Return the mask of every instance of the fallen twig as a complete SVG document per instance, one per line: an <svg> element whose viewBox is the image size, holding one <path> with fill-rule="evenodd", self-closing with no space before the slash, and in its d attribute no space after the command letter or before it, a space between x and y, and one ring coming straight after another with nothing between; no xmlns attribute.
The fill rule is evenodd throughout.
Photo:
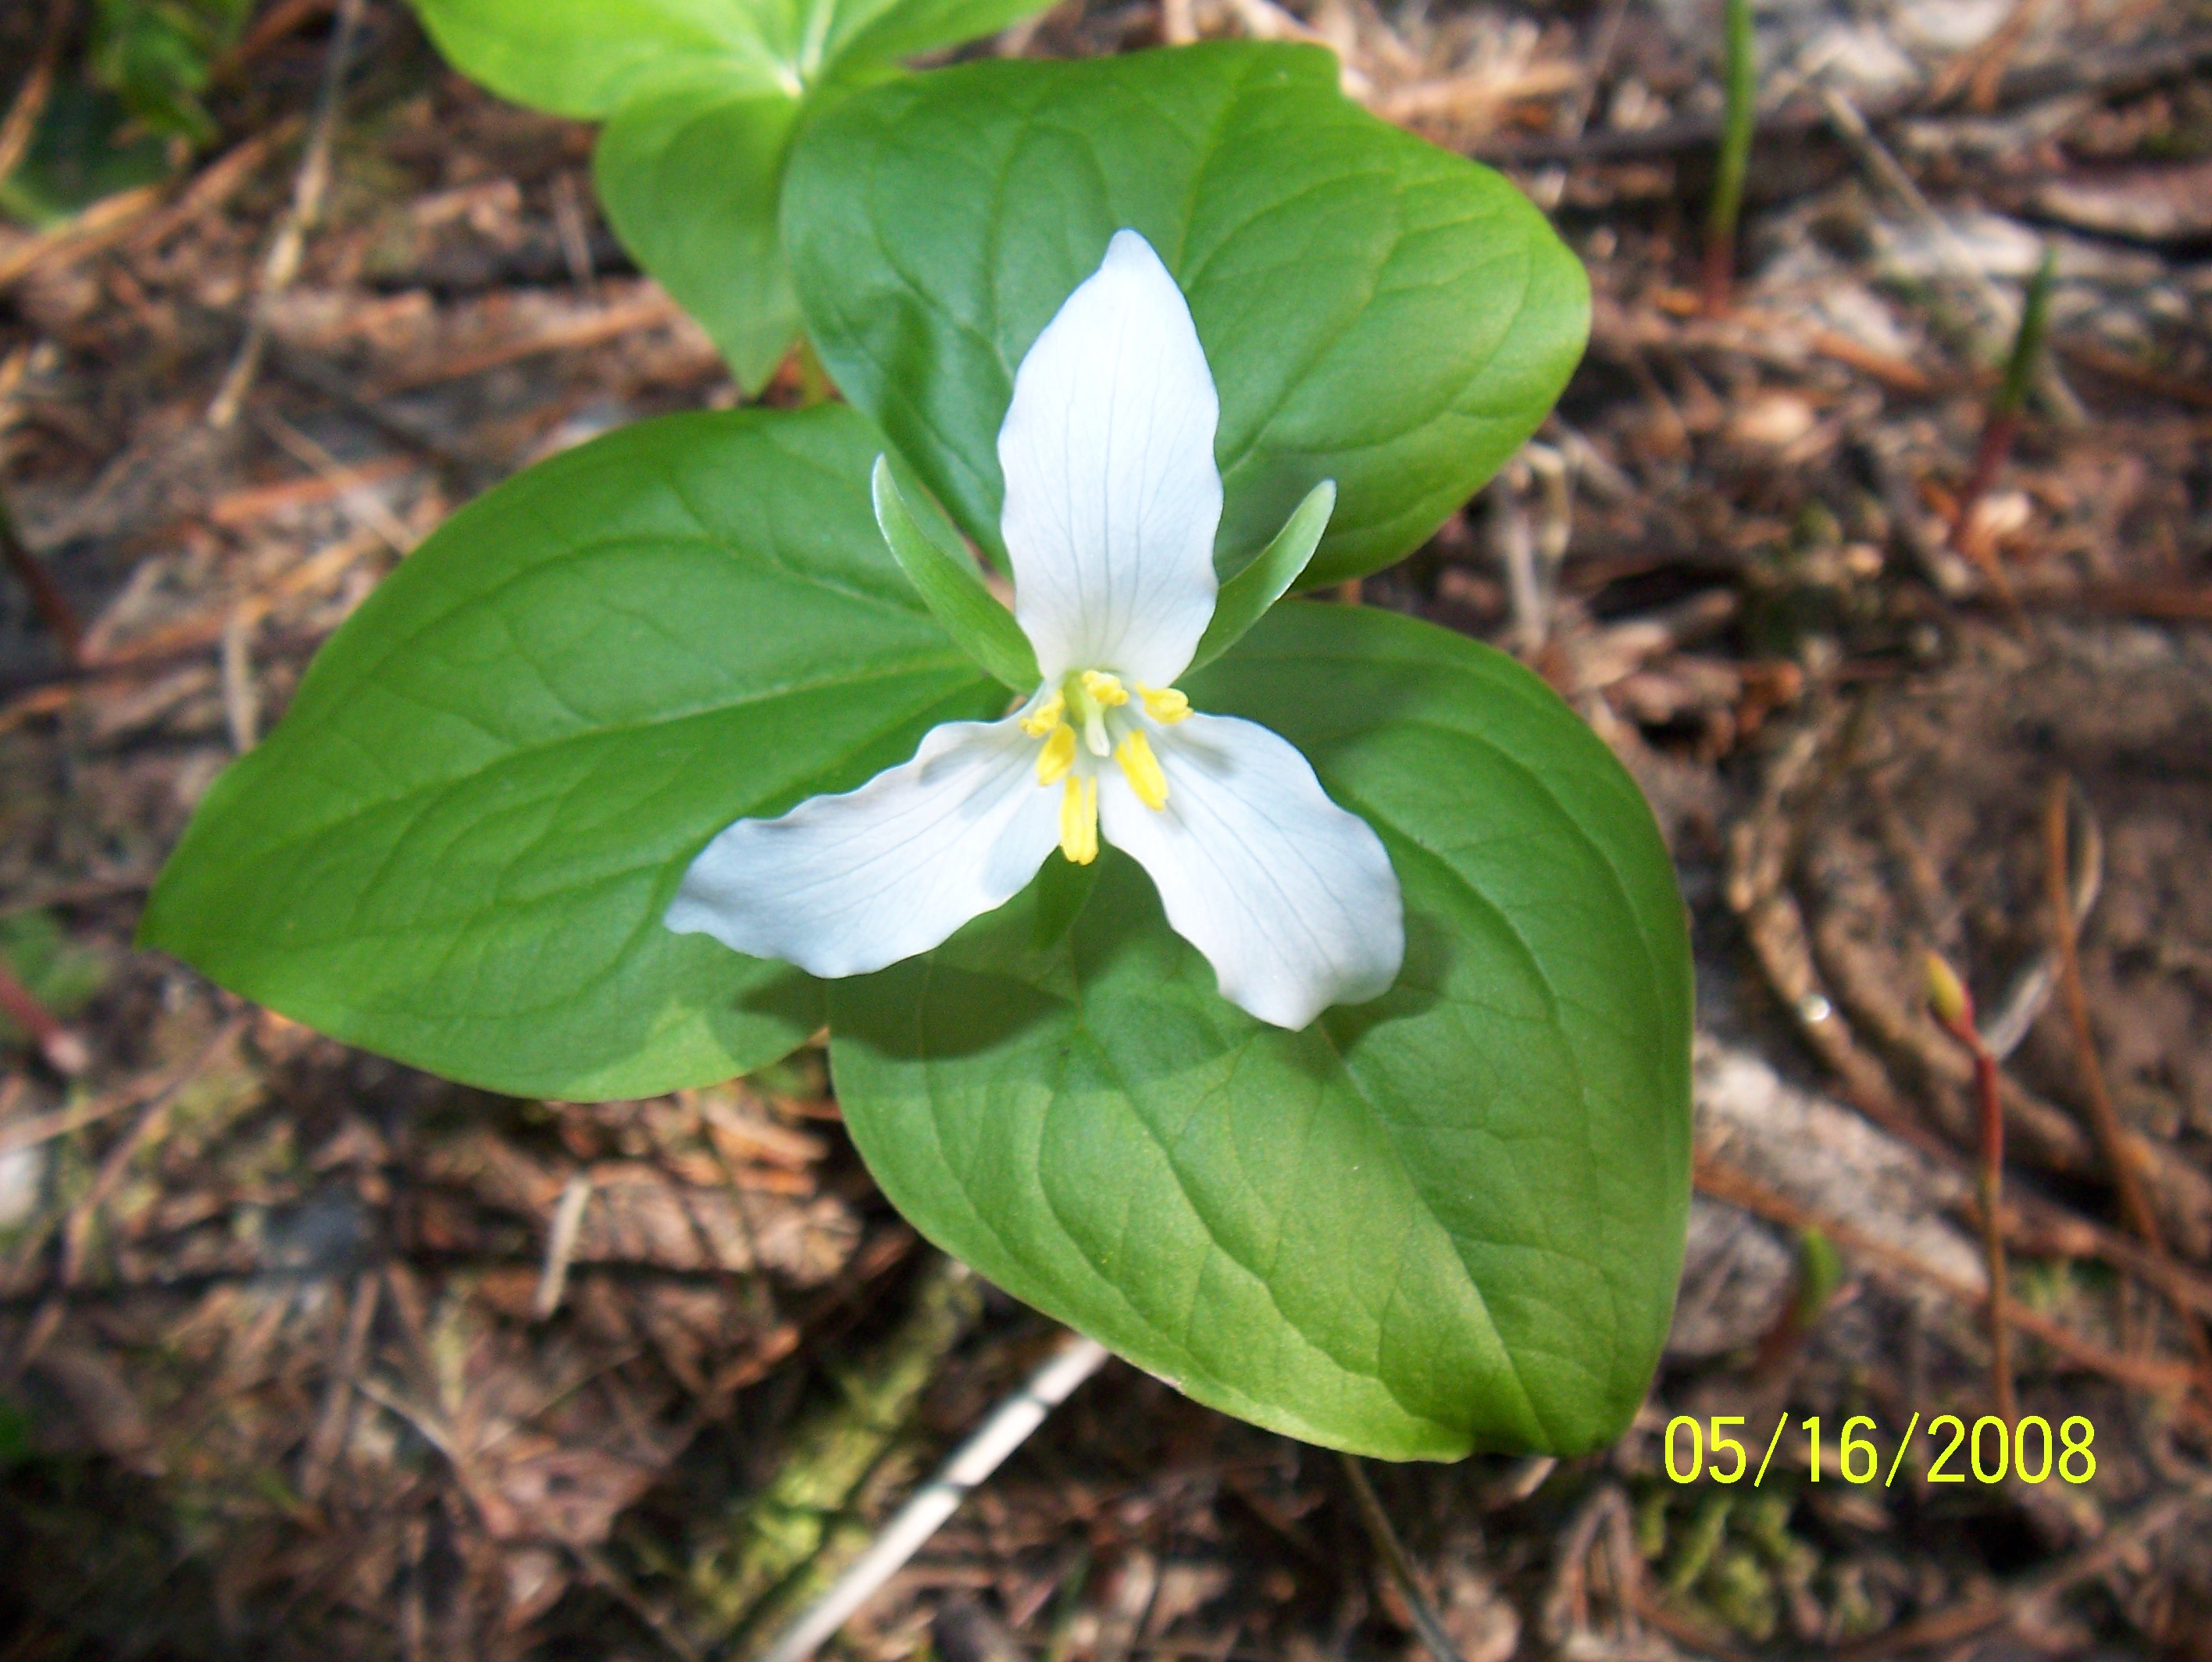
<svg viewBox="0 0 2212 1662"><path fill-rule="evenodd" d="M372 1271L356 1278L341 1347L328 1380L324 1402L303 1454L300 1488L301 1496L311 1504L319 1501L334 1462L344 1444L349 1412L379 1303L383 1277Z"/></svg>
<svg viewBox="0 0 2212 1662"><path fill-rule="evenodd" d="M1420 1583L1414 1567L1397 1536L1358 1458L1344 1452L1340 1455L1361 1522L1390 1574L1412 1616L1417 1633L1436 1662L1462 1662Z"/></svg>
<svg viewBox="0 0 2212 1662"><path fill-rule="evenodd" d="M762 1662L803 1662L881 1586L950 1517L970 1489L986 1479L1073 1391L1103 1364L1109 1353L1094 1340L1070 1333L1060 1347L1016 1392L1000 1404L981 1426L910 1499L866 1551L766 1653Z"/></svg>
<svg viewBox="0 0 2212 1662"><path fill-rule="evenodd" d="M1839 1247L1875 1265L1937 1289L1966 1307L1989 1307L1987 1290L1953 1276L1844 1221L1813 1211L1711 1154L1701 1151L1695 1157L1693 1174L1696 1188L1710 1196L1792 1228L1819 1228ZM2039 1341L2069 1363L2136 1387L2160 1392L2185 1392L2196 1380L2194 1366L2158 1358L2117 1354L2032 1308L2008 1301L2004 1309L2007 1327Z"/></svg>
<svg viewBox="0 0 2212 1662"><path fill-rule="evenodd" d="M165 200L167 193L163 185L148 185L101 198L67 221L17 241L0 252L0 288L4 288L33 271L64 265L91 255L123 239L142 218Z"/></svg>
<svg viewBox="0 0 2212 1662"><path fill-rule="evenodd" d="M576 1174L568 1180L556 1206L548 1236L540 1280L532 1301L532 1314L538 1320L548 1319L559 1309L586 1207L592 1196L592 1180L588 1171Z"/></svg>
<svg viewBox="0 0 2212 1662"><path fill-rule="evenodd" d="M2106 1532L2100 1540L2058 1563L2008 1586L1983 1594L1952 1609L1934 1612L1843 1650L1839 1655L1848 1662L1871 1662L1874 1659L1938 1645L1952 1645L2005 1623L2016 1623L2038 1606L2045 1605L2074 1587L2099 1576L2195 1512L2212 1503L2212 1489L2199 1487L2157 1496Z"/></svg>
<svg viewBox="0 0 2212 1662"><path fill-rule="evenodd" d="M392 374L366 389L360 396L371 402L463 378L547 352L596 346L620 336L676 321L684 315L672 300L654 289L635 297L582 313L529 335Z"/></svg>
<svg viewBox="0 0 2212 1662"><path fill-rule="evenodd" d="M218 430L232 426L265 353L276 302L297 273L307 235L319 216L329 176L331 147L345 80L362 21L364 0L339 0L337 24L328 52L306 149L296 177L292 200L278 225L264 258L245 337L207 411L206 421Z"/></svg>
<svg viewBox="0 0 2212 1662"><path fill-rule="evenodd" d="M2097 1053L2080 966L2076 919L2068 888L2069 807L2073 793L2070 781L2063 776L2054 780L2047 799L2044 827L2046 857L2046 890L2053 913L2053 932L2058 966L2058 986L2072 1030L2091 1128L2111 1173L2128 1226L2155 1253L2163 1257L2166 1248L2160 1225L2143 1189L2136 1161L2109 1095Z"/></svg>
<svg viewBox="0 0 2212 1662"><path fill-rule="evenodd" d="M2212 31L2087 55L2064 56L2006 73L1997 87L1996 108L2013 108L2068 94L2093 94L2109 97L2185 75L2212 57ZM1629 161L1673 155L1711 146L1723 132L1723 115L1717 112L1674 118L1646 128L1601 128L1572 134L1506 135L1486 138L1470 149L1475 158L1503 166ZM1806 137L1826 124L1827 117L1815 100L1795 100L1761 115L1754 135L1760 139ZM1881 124L1933 112L1925 94L1914 91L1867 104L1863 113L1870 124Z"/></svg>
<svg viewBox="0 0 2212 1662"><path fill-rule="evenodd" d="M2075 794L2070 781L2063 775L2054 780L2046 804L2045 826L2046 892L2052 911L2058 986L2072 1033L2091 1128L2118 1190L2122 1216L2156 1264L2169 1265L2172 1259L2158 1218L2144 1189L2137 1160L2108 1091L2098 1052L2079 961L2078 917L2069 891L2069 817ZM2182 1320L2208 1380L2212 1382L2212 1338L2200 1316L2182 1307Z"/></svg>
<svg viewBox="0 0 2212 1662"><path fill-rule="evenodd" d="M2022 312L1990 279L1972 252L1933 206L1915 181L1875 133L1863 113L1839 89L1825 84L1817 89L1834 129L1867 170L1899 200L1972 294L1995 347L1998 337L2014 337L2022 321ZM2049 409L2065 422L2078 425L2087 416L2082 404L2052 362L2039 355L2034 372L2035 385Z"/></svg>
<svg viewBox="0 0 2212 1662"><path fill-rule="evenodd" d="M75 14L74 0L50 0L45 25L33 61L0 124L0 182L9 177L27 154L50 95L60 52Z"/></svg>
<svg viewBox="0 0 2212 1662"><path fill-rule="evenodd" d="M0 555L24 585L40 616L54 635L66 660L73 664L80 661L84 633L77 616L46 565L21 538L4 496L0 496Z"/></svg>

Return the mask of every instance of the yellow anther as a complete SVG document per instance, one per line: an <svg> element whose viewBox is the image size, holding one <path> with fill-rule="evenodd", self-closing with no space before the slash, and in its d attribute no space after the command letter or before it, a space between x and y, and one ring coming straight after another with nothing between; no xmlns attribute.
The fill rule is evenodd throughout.
<svg viewBox="0 0 2212 1662"><path fill-rule="evenodd" d="M1114 753L1134 793L1146 806L1155 810L1163 810L1168 798L1168 782L1143 731L1132 731L1123 739Z"/></svg>
<svg viewBox="0 0 2212 1662"><path fill-rule="evenodd" d="M1128 694L1119 677L1110 673L1086 670L1082 673L1081 681L1084 690L1097 705L1105 707L1119 707L1128 702Z"/></svg>
<svg viewBox="0 0 2212 1662"><path fill-rule="evenodd" d="M1040 786L1049 786L1066 775L1073 765L1076 750L1076 736L1073 728L1062 722L1053 729L1039 755L1037 770Z"/></svg>
<svg viewBox="0 0 2212 1662"><path fill-rule="evenodd" d="M1180 690L1171 688L1163 689L1140 686L1139 691L1145 707L1154 719L1164 725L1172 725L1186 719L1191 713L1187 696Z"/></svg>
<svg viewBox="0 0 2212 1662"><path fill-rule="evenodd" d="M1066 858L1073 864L1087 864L1095 860L1098 851L1096 777L1079 775L1066 778L1060 816L1060 846Z"/></svg>
<svg viewBox="0 0 2212 1662"><path fill-rule="evenodd" d="M1060 723L1065 708L1065 700L1059 692L1054 692L1049 699L1030 715L1021 718L1019 725L1024 732L1032 737L1042 737Z"/></svg>

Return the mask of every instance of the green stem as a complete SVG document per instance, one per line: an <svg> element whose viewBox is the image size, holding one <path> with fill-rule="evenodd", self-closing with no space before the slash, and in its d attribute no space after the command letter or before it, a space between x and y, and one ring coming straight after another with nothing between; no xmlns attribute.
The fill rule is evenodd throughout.
<svg viewBox="0 0 2212 1662"><path fill-rule="evenodd" d="M1709 314L1727 311L1732 287L1737 224L1755 121L1757 94L1757 65L1749 0L1726 0L1724 20L1726 114L1707 226L1703 300Z"/></svg>
<svg viewBox="0 0 2212 1662"><path fill-rule="evenodd" d="M2017 414L2023 407L2039 364L2046 329L2049 302L2055 271L2055 252L2048 248L2026 291L2021 316L1997 397L1991 408L1991 416Z"/></svg>

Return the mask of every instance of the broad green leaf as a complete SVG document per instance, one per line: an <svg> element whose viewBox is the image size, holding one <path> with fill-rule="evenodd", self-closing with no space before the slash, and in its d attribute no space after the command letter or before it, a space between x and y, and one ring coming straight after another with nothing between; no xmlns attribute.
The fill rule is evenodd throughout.
<svg viewBox="0 0 2212 1662"><path fill-rule="evenodd" d="M1200 1400L1299 1437L1389 1458L1454 1458L1476 1449L1581 1453L1615 1437L1640 1403L1666 1331L1680 1262L1689 1183L1690 967L1684 913L1667 854L1639 792L1607 750L1543 683L1503 656L1425 624L1374 611L1291 603L1270 614L1236 650L1188 684L1194 704L1261 720L1298 743L1334 797L1382 834L1406 895L1407 961L1393 991L1292 1034L1258 1023L1219 998L1206 961L1168 931L1142 870L1111 851L1065 935L1037 916L1047 882L926 956L862 980L830 983L833 1071L847 1122L884 1191L924 1233L1027 1301L1090 1332Z"/></svg>
<svg viewBox="0 0 2212 1662"><path fill-rule="evenodd" d="M917 600L878 536L866 482L882 437L848 408L672 416L623 429L532 469L460 512L389 578L320 653L276 732L216 781L152 895L141 934L231 988L349 1042L492 1089L569 1097L641 1095L729 1077L787 1052L821 1022L819 986L795 971L665 930L660 919L690 860L725 824L856 785L911 752L934 723L995 714L1006 698L957 652Z"/></svg>
<svg viewBox="0 0 2212 1662"><path fill-rule="evenodd" d="M1044 0L413 0L424 26L449 63L505 98L561 114L598 119L614 113L627 99L670 80L710 75L736 92L780 93L794 99L841 67L875 65L993 32L1040 8Z"/></svg>
<svg viewBox="0 0 2212 1662"><path fill-rule="evenodd" d="M826 58L835 64L899 59L993 33L1042 9L1051 0L828 0L822 8L835 14L827 33Z"/></svg>
<svg viewBox="0 0 2212 1662"><path fill-rule="evenodd" d="M842 391L878 421L971 538L997 559L1002 483L994 444L1021 358L1070 292L1095 269L1116 228L1142 232L1183 287L1221 394L1216 449L1227 495L1216 556L1225 575L1251 559L1321 479L1336 480L1340 500L1306 579L1331 582L1388 565L1419 544L1513 451L1548 409L1580 355L1588 326L1587 283L1579 265L1525 197L1499 175L1388 125L1339 95L1335 59L1317 47L1218 43L1073 63L976 62L869 89L810 122L794 147L785 183L783 234L810 333Z"/></svg>
<svg viewBox="0 0 2212 1662"><path fill-rule="evenodd" d="M800 100L781 92L754 92L719 76L690 81L632 99L616 112L600 135L593 161L599 197L610 222L629 251L708 332L748 395L764 385L799 331L799 312L778 234L777 209L787 150L801 109Z"/></svg>
<svg viewBox="0 0 2212 1662"><path fill-rule="evenodd" d="M889 457L878 457L871 480L877 519L886 544L926 604L947 632L989 675L1026 696L1042 679L1033 648L1011 612L990 593L964 548L957 553L927 533L900 491Z"/></svg>
<svg viewBox="0 0 2212 1662"><path fill-rule="evenodd" d="M1190 670L1205 667L1233 646L1296 584L1310 561L1329 520L1336 496L1334 482L1325 480L1313 488L1269 544L1219 590L1214 612L1194 653Z"/></svg>
<svg viewBox="0 0 2212 1662"><path fill-rule="evenodd" d="M799 95L804 82L787 63L792 21L790 0L413 0L419 18L443 56L458 70L503 97L554 113L593 120L609 116L629 97L668 79L716 72L732 89Z"/></svg>

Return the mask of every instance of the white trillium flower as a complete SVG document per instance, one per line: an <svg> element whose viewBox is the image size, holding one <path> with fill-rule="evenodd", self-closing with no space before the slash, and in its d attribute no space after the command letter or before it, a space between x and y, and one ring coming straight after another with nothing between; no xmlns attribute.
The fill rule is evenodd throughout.
<svg viewBox="0 0 2212 1662"><path fill-rule="evenodd" d="M1156 883L1170 924L1212 964L1222 996L1266 1022L1300 1028L1329 1004L1371 999L1392 985L1404 955L1401 895L1382 841L1364 821L1330 802L1305 758L1279 735L1248 720L1198 714L1176 688L1213 614L1218 590L1212 555L1223 498L1213 450L1219 402L1188 308L1173 279L1144 237L1126 228L1114 237L1101 267L1073 293L1023 360L997 445L1006 485L1001 532L1012 564L1016 619L1034 648L1042 681L1016 711L998 721L945 723L926 734L915 756L845 794L813 797L775 820L738 820L696 857L665 917L672 931L708 933L742 953L786 961L826 979L869 973L927 950L1020 892L1054 848L1078 864L1095 859L1101 837L1135 858Z"/></svg>

